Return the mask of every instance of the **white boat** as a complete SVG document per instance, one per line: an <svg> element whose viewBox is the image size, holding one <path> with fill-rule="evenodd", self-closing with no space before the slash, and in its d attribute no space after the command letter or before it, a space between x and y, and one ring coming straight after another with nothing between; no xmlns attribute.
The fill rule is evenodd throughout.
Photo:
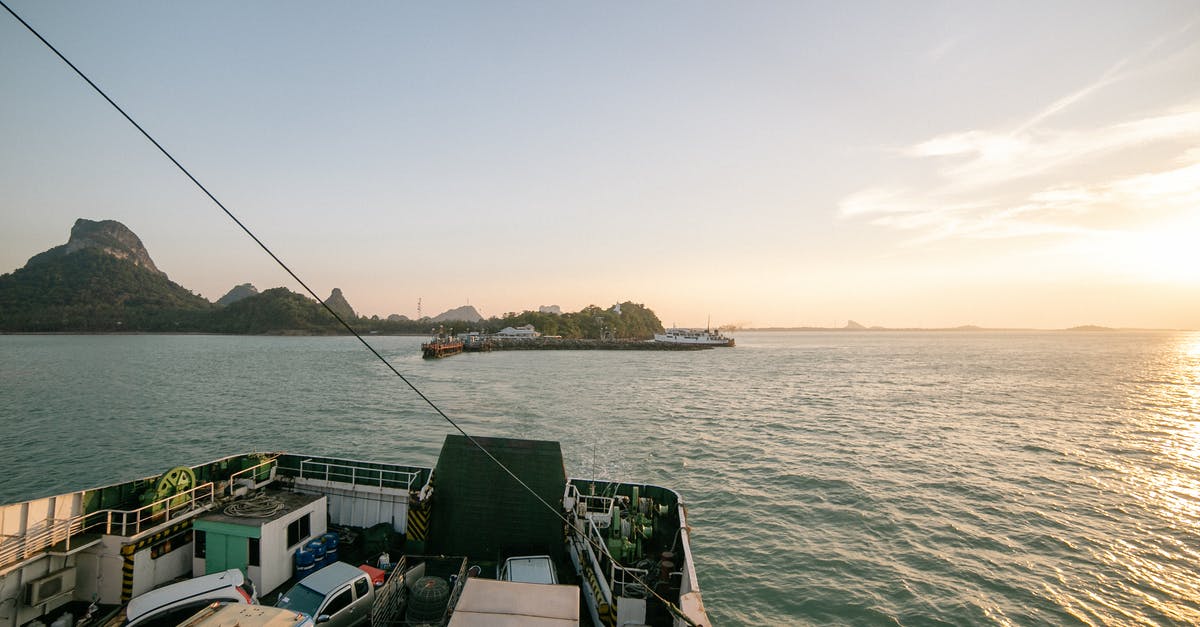
<svg viewBox="0 0 1200 627"><path fill-rule="evenodd" d="M731 347L735 345L733 338L726 337L717 330L707 329L675 328L667 328L663 334L655 334L654 341L666 343L709 346L726 346Z"/></svg>

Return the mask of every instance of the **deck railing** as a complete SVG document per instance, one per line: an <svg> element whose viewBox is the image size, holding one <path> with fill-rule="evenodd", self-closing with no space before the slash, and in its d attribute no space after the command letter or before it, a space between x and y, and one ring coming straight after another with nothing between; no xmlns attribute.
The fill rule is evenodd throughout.
<svg viewBox="0 0 1200 627"><path fill-rule="evenodd" d="M260 483L274 478L274 472L278 462L277 458L273 457L258 464L237 472L230 476L226 487L227 495L232 496L238 486L236 482L240 479L251 479L257 488Z"/></svg>
<svg viewBox="0 0 1200 627"><path fill-rule="evenodd" d="M69 539L75 529L79 526L81 517L71 519L53 519L29 529L22 535L0 537L0 568L22 561L37 554L55 544Z"/></svg>
<svg viewBox="0 0 1200 627"><path fill-rule="evenodd" d="M402 487L407 490L412 490L414 484L420 476L420 472L361 467L356 465L310 459L301 460L298 478L343 482L358 486L375 487Z"/></svg>
<svg viewBox="0 0 1200 627"><path fill-rule="evenodd" d="M133 537L153 527L179 518L197 509L208 509L215 501L215 489L212 482L199 485L185 492L174 494L134 510L100 510L66 519L53 519L26 529L23 534L0 538L0 569L13 565L37 556L60 542L64 544L63 550L70 551L73 540L86 533Z"/></svg>
<svg viewBox="0 0 1200 627"><path fill-rule="evenodd" d="M145 529L180 517L184 514L197 509L207 509L215 503L216 492L213 482L208 482L194 487L186 491L169 496L134 510L102 510L92 514L106 514L101 533L129 537L138 535ZM99 524L88 525L85 530L98 528Z"/></svg>

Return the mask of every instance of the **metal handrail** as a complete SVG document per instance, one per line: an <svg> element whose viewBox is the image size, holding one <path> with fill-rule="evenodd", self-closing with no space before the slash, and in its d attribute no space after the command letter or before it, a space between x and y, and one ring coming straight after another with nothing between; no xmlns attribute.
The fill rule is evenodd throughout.
<svg viewBox="0 0 1200 627"><path fill-rule="evenodd" d="M258 484L258 471L265 467L270 467L273 465L278 465L278 457L273 457L262 462L254 466L244 469L233 474L229 477L228 484L229 495L233 495L233 493L236 488L236 480L243 475L247 475L253 473L252 479Z"/></svg>
<svg viewBox="0 0 1200 627"><path fill-rule="evenodd" d="M202 504L214 503L214 484L209 482L133 510L100 510L66 519L53 519L29 529L19 536L9 536L0 542L0 567L7 566L35 556L59 542L64 542L68 551L73 537L89 531L126 537L135 536L142 532L144 525L156 525L176 518L185 511L192 511ZM173 505L182 496L183 501Z"/></svg>
<svg viewBox="0 0 1200 627"><path fill-rule="evenodd" d="M63 520L59 519L52 519L19 536L9 536L0 542L0 567L21 561L36 554L58 542L69 538L71 528L74 519Z"/></svg>
<svg viewBox="0 0 1200 627"><path fill-rule="evenodd" d="M623 590L626 584L644 582L649 571L639 568L622 566L609 552L605 538L593 520L587 520L587 533L591 538L592 542L584 542L588 550L597 561L597 565L601 570L600 574L614 594L619 585ZM593 551L593 546L597 546L602 549L597 557Z"/></svg>
<svg viewBox="0 0 1200 627"><path fill-rule="evenodd" d="M340 479L330 479L331 469L337 469L343 477L348 473L352 485L372 486L381 488L385 487L385 475L389 481L405 485L406 489L411 490L414 483L421 474L417 472L372 468L360 468L356 466L323 461L317 461L310 458L300 461L299 478L321 479L327 482ZM318 466L324 466L323 470L312 469L306 476L306 463L309 467ZM373 478L364 478L359 476L360 470L367 474L378 474Z"/></svg>
<svg viewBox="0 0 1200 627"><path fill-rule="evenodd" d="M141 533L144 524L156 525L176 518L181 512L195 510L199 503L210 505L215 502L215 487L211 481L194 487L186 491L169 496L133 510L101 510L92 514L107 514L104 524L104 534L128 537L135 536ZM184 497L182 502L173 505L172 502ZM129 528L132 524L133 532L129 534Z"/></svg>

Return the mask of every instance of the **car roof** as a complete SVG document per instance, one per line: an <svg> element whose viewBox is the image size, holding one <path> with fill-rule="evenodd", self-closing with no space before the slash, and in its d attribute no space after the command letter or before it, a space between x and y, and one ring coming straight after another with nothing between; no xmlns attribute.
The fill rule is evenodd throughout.
<svg viewBox="0 0 1200 627"><path fill-rule="evenodd" d="M241 571L237 568L195 578L157 588L132 599L127 606L127 619L131 622L146 613L175 602L200 596L224 588L243 585L245 579Z"/></svg>
<svg viewBox="0 0 1200 627"><path fill-rule="evenodd" d="M314 624L310 618L300 612L260 605L248 605L213 603L187 620L181 627L220 627L230 625L241 627L310 627Z"/></svg>
<svg viewBox="0 0 1200 627"><path fill-rule="evenodd" d="M364 572L357 568L343 562L335 562L307 576L299 584L321 594L326 594L341 585L359 576L367 576Z"/></svg>
<svg viewBox="0 0 1200 627"><path fill-rule="evenodd" d="M523 556L510 558L505 563L509 581L543 584L553 584L557 583L553 564L549 556Z"/></svg>

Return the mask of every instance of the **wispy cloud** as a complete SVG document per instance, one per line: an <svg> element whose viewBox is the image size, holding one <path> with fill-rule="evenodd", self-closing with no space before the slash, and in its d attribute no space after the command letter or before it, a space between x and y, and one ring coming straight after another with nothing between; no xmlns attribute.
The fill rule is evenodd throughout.
<svg viewBox="0 0 1200 627"><path fill-rule="evenodd" d="M1200 213L1200 148L1185 152L1167 168L1088 183L1059 184L1047 187L1034 187L1020 193L969 194L960 189L945 186L930 190L868 189L845 198L840 205L841 215L848 219L864 219L877 226L916 232L905 244L915 245L952 237L979 239L1025 238L1052 235L1093 235L1120 229L1122 220L1114 220L1110 214L1118 214L1127 222L1135 219L1189 212ZM1200 128L1194 135L1200 139Z"/></svg>
<svg viewBox="0 0 1200 627"><path fill-rule="evenodd" d="M1028 131L1020 133L998 133L976 130L938 136L915 145L905 152L906 156L948 158L939 162L938 172L949 191L969 191L1036 176L1058 169L1081 165L1129 149L1161 142L1171 142L1183 149L1200 137L1200 106L1192 105L1187 109L1128 121L1085 131Z"/></svg>
<svg viewBox="0 0 1200 627"><path fill-rule="evenodd" d="M1129 64L1129 59L1123 59L1112 66L1096 81L1056 101L1024 122L1014 130L1014 134L1021 134L1035 127L1043 121L1060 112L1100 90L1119 81L1121 77L1120 72Z"/></svg>
<svg viewBox="0 0 1200 627"><path fill-rule="evenodd" d="M1148 219L1171 212L1200 212L1200 101L1083 130L1067 126L1063 114L1124 81L1155 70L1167 60L1150 57L1175 43L1173 57L1200 49L1187 35L1196 25L1190 22L1110 66L1098 79L1054 101L1010 129L969 129L930 137L892 153L914 166L927 168L924 186L867 188L846 196L838 205L841 218L911 233L903 244L918 245L949 238L995 239L1055 236L1085 237L1126 228L1140 216Z"/></svg>

